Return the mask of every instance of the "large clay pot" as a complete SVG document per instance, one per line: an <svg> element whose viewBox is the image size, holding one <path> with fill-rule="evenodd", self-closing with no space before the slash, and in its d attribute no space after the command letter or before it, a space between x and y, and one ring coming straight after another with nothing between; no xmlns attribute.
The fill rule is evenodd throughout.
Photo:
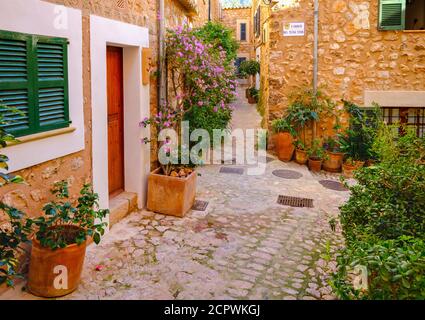
<svg viewBox="0 0 425 320"><path fill-rule="evenodd" d="M248 98L248 103L251 104L256 104L257 102L255 98L256 97L254 97L250 95Z"/></svg>
<svg viewBox="0 0 425 320"><path fill-rule="evenodd" d="M195 200L197 173L194 171L188 176L184 178L168 176L161 174L162 169L158 168L149 175L148 182L148 193L147 206L148 210L155 212L173 216L182 217L190 210L193 205Z"/></svg>
<svg viewBox="0 0 425 320"><path fill-rule="evenodd" d="M344 163L342 166L342 171L343 175L347 178L353 178L354 176L354 171L364 166L365 162L359 161L357 161L353 163Z"/></svg>
<svg viewBox="0 0 425 320"><path fill-rule="evenodd" d="M276 135L276 149L279 160L286 162L287 162L291 161L295 150L295 146L293 144L293 138L291 134L287 132L281 132Z"/></svg>
<svg viewBox="0 0 425 320"><path fill-rule="evenodd" d="M323 164L323 168L325 171L337 173L335 172L341 172L342 165L344 156L344 153L336 152L329 152L328 150L327 154L327 158L324 162Z"/></svg>
<svg viewBox="0 0 425 320"><path fill-rule="evenodd" d="M321 171L322 163L323 161L321 159L317 159L309 158L308 161L308 165L310 170L314 172L319 172Z"/></svg>
<svg viewBox="0 0 425 320"><path fill-rule="evenodd" d="M86 250L86 242L80 245L74 244L68 246L62 249L53 250L49 248L42 247L38 240L34 239L32 244L31 257L28 278L28 291L37 296L49 298L64 296L76 290L80 281Z"/></svg>
<svg viewBox="0 0 425 320"><path fill-rule="evenodd" d="M297 163L302 165L306 164L308 160L308 156L306 151L298 149L296 149L295 154L295 159Z"/></svg>

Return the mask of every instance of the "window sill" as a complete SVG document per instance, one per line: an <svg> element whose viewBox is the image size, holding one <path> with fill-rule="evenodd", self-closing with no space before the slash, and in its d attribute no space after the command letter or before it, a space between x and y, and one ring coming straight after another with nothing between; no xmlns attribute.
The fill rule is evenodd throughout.
<svg viewBox="0 0 425 320"><path fill-rule="evenodd" d="M34 134L21 137L17 138L18 141L15 141L7 143L7 146L11 146L29 142L43 139L51 137L60 135L74 132L77 129L74 127L66 127L68 128L64 128L43 132Z"/></svg>
<svg viewBox="0 0 425 320"><path fill-rule="evenodd" d="M404 33L425 33L425 30L403 30Z"/></svg>

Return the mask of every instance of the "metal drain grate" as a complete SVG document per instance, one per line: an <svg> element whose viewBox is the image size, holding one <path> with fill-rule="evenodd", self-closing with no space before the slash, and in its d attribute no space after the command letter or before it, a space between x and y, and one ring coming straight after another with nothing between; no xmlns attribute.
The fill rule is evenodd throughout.
<svg viewBox="0 0 425 320"><path fill-rule="evenodd" d="M195 200L193 207L192 205L192 210L199 211L205 211L209 203L210 202L198 200Z"/></svg>
<svg viewBox="0 0 425 320"><path fill-rule="evenodd" d="M221 173L234 174L242 175L244 173L244 169L242 168L226 167L221 167L219 172Z"/></svg>
<svg viewBox="0 0 425 320"><path fill-rule="evenodd" d="M286 179L300 179L303 175L300 173L296 171L290 170L275 170L271 173L275 176Z"/></svg>
<svg viewBox="0 0 425 320"><path fill-rule="evenodd" d="M286 206L297 207L304 207L313 208L313 199L295 197L279 195L277 202L278 204Z"/></svg>
<svg viewBox="0 0 425 320"><path fill-rule="evenodd" d="M341 183L336 181L330 180L322 180L318 182L324 187L331 190L338 191L348 191L348 189Z"/></svg>

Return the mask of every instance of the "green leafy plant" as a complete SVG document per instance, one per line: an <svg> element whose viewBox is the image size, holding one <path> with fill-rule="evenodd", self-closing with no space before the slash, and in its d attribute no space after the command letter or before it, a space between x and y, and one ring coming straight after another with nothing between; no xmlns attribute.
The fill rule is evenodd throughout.
<svg viewBox="0 0 425 320"><path fill-rule="evenodd" d="M20 276L18 271L19 265L19 256L23 253L25 249L23 245L29 241L28 236L30 232L29 226L24 220L24 214L20 211L0 201L0 214L5 214L8 218L6 223L0 224L0 285L6 283L7 286L13 286L13 279ZM0 149L4 148L11 142L17 141L13 135L7 132L4 127L12 122L5 115L20 113L18 109L9 107L4 105L0 105L0 138ZM23 183L23 178L17 175L10 175L7 171L9 158L0 152L0 187L14 183Z"/></svg>
<svg viewBox="0 0 425 320"><path fill-rule="evenodd" d="M259 90L254 87L252 87L248 89L249 91L250 96L253 97L256 103L259 101Z"/></svg>
<svg viewBox="0 0 425 320"><path fill-rule="evenodd" d="M258 61L254 60L246 60L242 62L239 69L242 76L248 77L249 76L254 76L258 73L260 72L260 64Z"/></svg>
<svg viewBox="0 0 425 320"><path fill-rule="evenodd" d="M323 144L325 150L331 152L342 152L341 146L341 142L338 137L326 137Z"/></svg>
<svg viewBox="0 0 425 320"><path fill-rule="evenodd" d="M8 216L8 221L5 225L0 225L0 285L5 283L8 286L13 286L15 277L21 277L18 271L19 265L19 258L25 251L24 244L29 242L29 236L31 233L31 223L24 220L24 213L15 208L9 206L2 202L0 202L0 211Z"/></svg>
<svg viewBox="0 0 425 320"><path fill-rule="evenodd" d="M107 223L102 221L108 214L109 210L98 209L98 195L94 193L91 185L85 184L80 192L80 196L75 204L69 201L69 194L68 183L65 181L60 181L53 186L52 193L58 199L47 204L43 208L45 215L31 220L31 224L35 226L35 232L36 238L43 247L47 247L53 250L65 247L72 244L82 244L88 237L92 237L94 242L98 244L105 231Z"/></svg>
<svg viewBox="0 0 425 320"><path fill-rule="evenodd" d="M312 142L312 146L307 150L307 153L310 159L317 160L324 160L326 157L326 153L322 145L320 140L317 139Z"/></svg>
<svg viewBox="0 0 425 320"><path fill-rule="evenodd" d="M378 129L378 123L380 116L380 112L378 108L368 111L370 112L363 111L356 105L350 102L343 100L345 110L349 115L349 127L342 133L338 134L338 138L340 147L339 149L355 161L365 161L369 159L374 158L373 145Z"/></svg>
<svg viewBox="0 0 425 320"><path fill-rule="evenodd" d="M277 133L284 132L288 132L294 137L297 135L296 131L289 121L285 118L279 118L281 119L276 119L272 121L271 125L274 132Z"/></svg>
<svg viewBox="0 0 425 320"><path fill-rule="evenodd" d="M223 48L226 53L226 58L225 60L227 64L231 64L235 60L237 56L237 52L239 45L232 33L232 30L226 27L222 24L217 22L212 22L210 21L203 26L194 30L195 34L206 43L209 43L218 48Z"/></svg>
<svg viewBox="0 0 425 320"><path fill-rule="evenodd" d="M314 92L311 88L306 88L295 92L290 95L290 104L287 110L286 115L287 119L297 127L297 130L302 131L302 135L304 144L307 144L306 130L307 126L312 128L312 142L316 139L317 124L320 120L320 116L331 112L334 110L335 106L334 102L321 91Z"/></svg>
<svg viewBox="0 0 425 320"><path fill-rule="evenodd" d="M306 150L306 147L304 143L302 143L304 142L298 139L296 139L293 144L295 144L293 145L297 148L295 149L302 150Z"/></svg>
<svg viewBox="0 0 425 320"><path fill-rule="evenodd" d="M425 299L425 242L421 239L403 236L397 239L391 240L383 240L374 242L362 241L355 242L341 252L337 258L338 268L337 272L333 275L332 284L334 290L341 299L395 300L396 299L417 299L421 300ZM356 288L353 284L354 276L356 275L351 274L357 266L362 266L367 272L367 289Z"/></svg>
<svg viewBox="0 0 425 320"><path fill-rule="evenodd" d="M392 127L380 122L378 131L372 147L378 161L373 166L357 170L355 174L358 183L350 187L351 197L341 208L340 220L347 247L340 254L338 261L338 271L334 276L334 290L341 298L352 299L423 299L425 295L424 267L425 211L425 139L417 137L413 130L405 129L406 135L398 136L398 127ZM347 270L357 265L364 265L368 271L369 289L361 291L355 290Z"/></svg>

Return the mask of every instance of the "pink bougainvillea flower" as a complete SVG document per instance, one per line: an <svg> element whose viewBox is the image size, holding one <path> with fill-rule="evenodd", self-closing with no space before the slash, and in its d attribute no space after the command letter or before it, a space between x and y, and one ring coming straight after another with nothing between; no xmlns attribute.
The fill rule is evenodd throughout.
<svg viewBox="0 0 425 320"><path fill-rule="evenodd" d="M95 270L96 271L102 271L103 270L105 266L103 265L96 265Z"/></svg>

